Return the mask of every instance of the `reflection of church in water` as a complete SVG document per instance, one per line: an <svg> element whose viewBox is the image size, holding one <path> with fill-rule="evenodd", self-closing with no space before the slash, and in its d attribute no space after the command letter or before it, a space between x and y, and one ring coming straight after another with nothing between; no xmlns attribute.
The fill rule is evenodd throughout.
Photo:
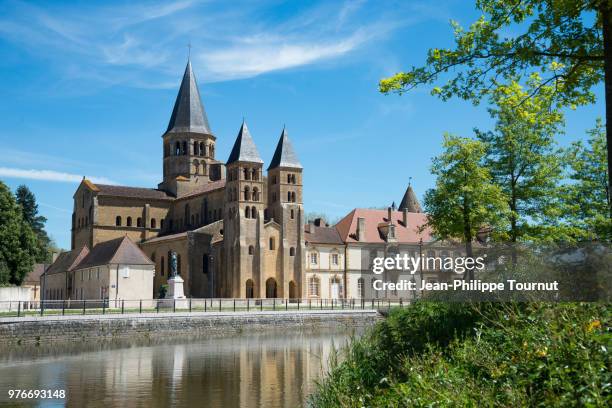
<svg viewBox="0 0 612 408"><path fill-rule="evenodd" d="M314 381L321 377L334 344L338 346L347 336L341 335L333 341L330 333L308 334L295 333L281 337L272 333L248 335L206 339L194 342L140 347L122 348L106 352L92 353L93 360L84 359L69 363L63 373L65 377L55 378L54 381L60 381L68 391L70 405L85 406L94 401L116 401L111 405L132 406L192 406L223 407L290 407L301 406L306 397L313 389ZM93 387L84 383L97 385Z"/></svg>

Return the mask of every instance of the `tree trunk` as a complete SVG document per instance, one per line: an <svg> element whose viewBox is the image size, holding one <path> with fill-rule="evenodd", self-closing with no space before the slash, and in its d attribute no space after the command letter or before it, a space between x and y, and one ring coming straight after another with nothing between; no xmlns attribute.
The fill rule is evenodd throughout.
<svg viewBox="0 0 612 408"><path fill-rule="evenodd" d="M466 252L466 257L470 258L473 257L472 236L472 229L470 213L470 207L471 203L468 197L464 196L463 216L464 228L464 237ZM470 281L474 279L474 275L473 268L467 268L464 276L464 280Z"/></svg>
<svg viewBox="0 0 612 408"><path fill-rule="evenodd" d="M607 188L608 202L611 203L610 196L612 189L612 166L611 162L612 156L612 8L610 0L605 0L601 2L600 13L603 30L605 91L606 113L606 132L607 148L608 170L608 181ZM612 205L609 205L609 214L612 219Z"/></svg>

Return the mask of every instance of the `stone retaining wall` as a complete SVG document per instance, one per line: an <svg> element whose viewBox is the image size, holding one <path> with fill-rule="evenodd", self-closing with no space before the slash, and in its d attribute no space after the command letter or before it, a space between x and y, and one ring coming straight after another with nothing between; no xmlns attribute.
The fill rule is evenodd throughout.
<svg viewBox="0 0 612 408"><path fill-rule="evenodd" d="M375 310L356 311L293 311L230 313L217 312L197 313L150 314L132 315L62 316L8 318L0 319L0 344L16 344L55 341L71 341L108 340L117 338L189 335L225 335L244 331L289 330L300 328L322 328L343 326L348 327L362 327L374 324L379 317Z"/></svg>

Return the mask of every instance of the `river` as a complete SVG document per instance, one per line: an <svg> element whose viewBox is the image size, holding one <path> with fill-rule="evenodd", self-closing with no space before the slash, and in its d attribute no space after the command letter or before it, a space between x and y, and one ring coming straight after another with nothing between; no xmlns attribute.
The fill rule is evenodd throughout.
<svg viewBox="0 0 612 408"><path fill-rule="evenodd" d="M113 407L296 407L303 406L308 394L312 392L315 380L320 378L325 369L332 348L345 344L352 332L340 329L288 330L208 338L193 338L185 337L113 342L67 344L63 343L34 346L15 346L0 351L0 405L52 407L59 406L84 407L88 406ZM53 399L9 400L10 389L37 390L65 390L65 398Z"/></svg>

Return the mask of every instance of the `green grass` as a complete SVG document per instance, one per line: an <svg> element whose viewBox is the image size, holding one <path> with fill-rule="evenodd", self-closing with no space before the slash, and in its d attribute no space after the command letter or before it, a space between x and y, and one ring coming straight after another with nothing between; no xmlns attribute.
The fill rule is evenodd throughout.
<svg viewBox="0 0 612 408"><path fill-rule="evenodd" d="M608 406L612 405L611 388L611 360L610 307L606 304L479 304L419 302L410 308L393 310L386 320L379 323L361 339L353 339L348 348L332 355L328 375L318 386L310 402L317 407L443 407L574 406L589 407Z"/></svg>

